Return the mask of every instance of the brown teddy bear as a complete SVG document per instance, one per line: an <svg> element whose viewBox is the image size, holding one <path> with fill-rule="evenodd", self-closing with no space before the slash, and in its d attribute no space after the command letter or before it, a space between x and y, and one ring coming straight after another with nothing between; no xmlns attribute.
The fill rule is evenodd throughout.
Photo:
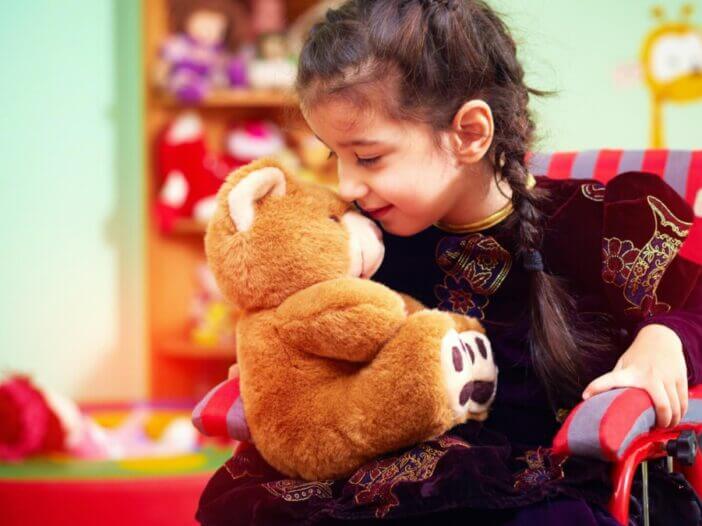
<svg viewBox="0 0 702 526"><path fill-rule="evenodd" d="M236 354L241 377L238 408L220 413L230 435L249 435L264 459L286 476L317 480L341 477L379 455L430 439L469 419L484 419L495 392L497 371L484 330L476 319L425 308L418 302L368 279L381 264L384 252L380 230L328 189L290 177L276 161L263 158L232 173L218 192L216 211L208 226L205 241L208 262L225 297L244 312L238 323ZM208 419L200 413L193 419L200 424Z"/></svg>

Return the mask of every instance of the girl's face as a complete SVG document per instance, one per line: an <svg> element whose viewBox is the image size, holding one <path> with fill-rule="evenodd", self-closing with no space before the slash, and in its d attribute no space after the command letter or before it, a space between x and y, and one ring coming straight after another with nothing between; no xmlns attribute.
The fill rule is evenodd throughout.
<svg viewBox="0 0 702 526"><path fill-rule="evenodd" d="M425 229L446 215L465 192L470 179L450 151L446 134L439 134L440 146L435 143L435 132L428 125L390 120L374 112L361 112L352 102L335 99L309 108L303 108L303 115L314 133L322 140L338 159L339 194L347 201L354 201L372 217L380 222L386 231L401 236L410 236Z"/></svg>

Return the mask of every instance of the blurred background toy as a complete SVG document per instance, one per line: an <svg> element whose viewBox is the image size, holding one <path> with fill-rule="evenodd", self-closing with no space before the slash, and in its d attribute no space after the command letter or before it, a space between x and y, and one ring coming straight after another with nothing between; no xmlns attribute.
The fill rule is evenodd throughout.
<svg viewBox="0 0 702 526"><path fill-rule="evenodd" d="M281 130L275 123L265 120L250 120L242 122L236 122L231 125L225 140L225 159L230 171L261 157L281 155L286 148L286 140Z"/></svg>
<svg viewBox="0 0 702 526"><path fill-rule="evenodd" d="M300 161L300 165L297 171L298 175L303 178L314 182L319 183L335 188L337 185L337 165L336 160L330 157L330 151L314 134L307 130L300 129L290 132L295 145L295 151Z"/></svg>
<svg viewBox="0 0 702 526"><path fill-rule="evenodd" d="M292 54L288 47L286 32L286 18L285 5L282 0L256 0L252 5L252 25L257 44L257 55L249 64L248 74L250 85L255 88L268 88L289 89L294 85L297 67Z"/></svg>
<svg viewBox="0 0 702 526"><path fill-rule="evenodd" d="M192 328L190 332L190 338L195 344L207 347L219 346L234 349L235 343L235 328L237 313L224 301L211 271L204 261L196 269L197 284L198 288L192 302Z"/></svg>
<svg viewBox="0 0 702 526"><path fill-rule="evenodd" d="M246 71L247 51L246 44L250 39L250 17L248 4L242 0L170 0L171 25L174 31L162 45L156 70L156 82L181 101L188 102L199 102L213 89L225 87L238 87L247 85Z"/></svg>
<svg viewBox="0 0 702 526"><path fill-rule="evenodd" d="M208 150L205 140L202 120L196 112L188 111L177 116L175 120L167 125L157 140L156 162L160 188L156 204L156 214L161 231L169 232L178 218L191 218L204 223L209 219L213 209L215 195L229 170L229 164L220 156Z"/></svg>
<svg viewBox="0 0 702 526"><path fill-rule="evenodd" d="M26 376L12 375L0 382L0 462L17 462L31 457L60 454L80 459L94 459L107 460L175 455L196 450L199 446L197 434L186 417L176 418L163 428L157 438L148 434L146 425L150 417L150 410L143 408L138 408L128 414L121 424L112 428L103 426L81 411L75 402L60 394L38 386Z"/></svg>

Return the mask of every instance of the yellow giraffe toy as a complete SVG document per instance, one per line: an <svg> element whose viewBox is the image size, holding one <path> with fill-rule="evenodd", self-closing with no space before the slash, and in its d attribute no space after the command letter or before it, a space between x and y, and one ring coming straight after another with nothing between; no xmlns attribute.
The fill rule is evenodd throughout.
<svg viewBox="0 0 702 526"><path fill-rule="evenodd" d="M692 5L684 5L681 10L681 20L677 22L667 21L663 7L659 6L653 8L653 15L659 24L646 36L641 50L640 59L646 82L651 93L651 147L656 148L665 148L662 110L665 102L680 103L687 103L702 99L702 28L691 23L690 19L694 10Z"/></svg>

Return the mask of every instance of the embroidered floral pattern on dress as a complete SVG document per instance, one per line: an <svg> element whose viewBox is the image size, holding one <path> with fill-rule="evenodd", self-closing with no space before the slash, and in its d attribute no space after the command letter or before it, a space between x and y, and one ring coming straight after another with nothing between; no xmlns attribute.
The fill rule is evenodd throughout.
<svg viewBox="0 0 702 526"><path fill-rule="evenodd" d="M623 289L623 297L631 306L626 310L629 314L649 316L670 311L670 305L658 301L656 291L666 269L673 260L689 231L691 224L676 217L663 202L653 196L648 196L647 201L652 213L655 226L653 235L640 249L634 246L633 242L616 238L604 238L603 243L603 263L602 274L604 281Z"/></svg>
<svg viewBox="0 0 702 526"><path fill-rule="evenodd" d="M596 182L594 183L586 183L581 186L581 191L584 196L589 199L593 201L600 202L604 201L605 193L605 185Z"/></svg>
<svg viewBox="0 0 702 526"><path fill-rule="evenodd" d="M604 238L602 249L603 251L602 276L605 282L613 284L619 287L624 287L630 275L633 263L639 255L639 250L634 246L632 242L627 240L623 241L617 238Z"/></svg>
<svg viewBox="0 0 702 526"><path fill-rule="evenodd" d="M235 453L224 465L226 470L233 480L241 478L262 478L266 476L259 467L260 465L260 454L252 447L247 447L237 450Z"/></svg>
<svg viewBox="0 0 702 526"><path fill-rule="evenodd" d="M486 297L472 293L470 282L462 277L456 278L452 276L446 276L444 280L443 284L436 285L434 289L435 295L439 301L437 308L441 310L445 310L459 313L475 317L479 319L484 319L484 310L490 300Z"/></svg>
<svg viewBox="0 0 702 526"><path fill-rule="evenodd" d="M415 482L427 480L433 475L438 462L445 454L450 447L471 447L465 441L453 437L443 436L435 440L422 443L399 456L376 460L369 463L360 468L349 478L349 483L359 487L354 498L356 505L375 505L375 518L383 518L393 507L398 506L399 502L393 491L395 486L403 482Z"/></svg>
<svg viewBox="0 0 702 526"><path fill-rule="evenodd" d="M261 484L270 493L288 502L296 502L308 500L312 497L323 499L332 499L332 487L333 481L308 481L292 479L284 479Z"/></svg>
<svg viewBox="0 0 702 526"><path fill-rule="evenodd" d="M507 276L512 264L512 256L494 238L478 233L469 235L444 237L438 242L435 257L438 265L446 275L442 284L437 285L434 290L436 298L440 301L438 308L470 315L481 319L485 318L484 311L489 302L488 297L496 292Z"/></svg>
<svg viewBox="0 0 702 526"><path fill-rule="evenodd" d="M535 450L530 450L526 452L524 457L518 457L517 460L524 460L528 467L515 475L514 488L519 491L525 491L542 485L546 483L564 478L564 474L563 465L568 457L554 456L548 448L539 447Z"/></svg>

